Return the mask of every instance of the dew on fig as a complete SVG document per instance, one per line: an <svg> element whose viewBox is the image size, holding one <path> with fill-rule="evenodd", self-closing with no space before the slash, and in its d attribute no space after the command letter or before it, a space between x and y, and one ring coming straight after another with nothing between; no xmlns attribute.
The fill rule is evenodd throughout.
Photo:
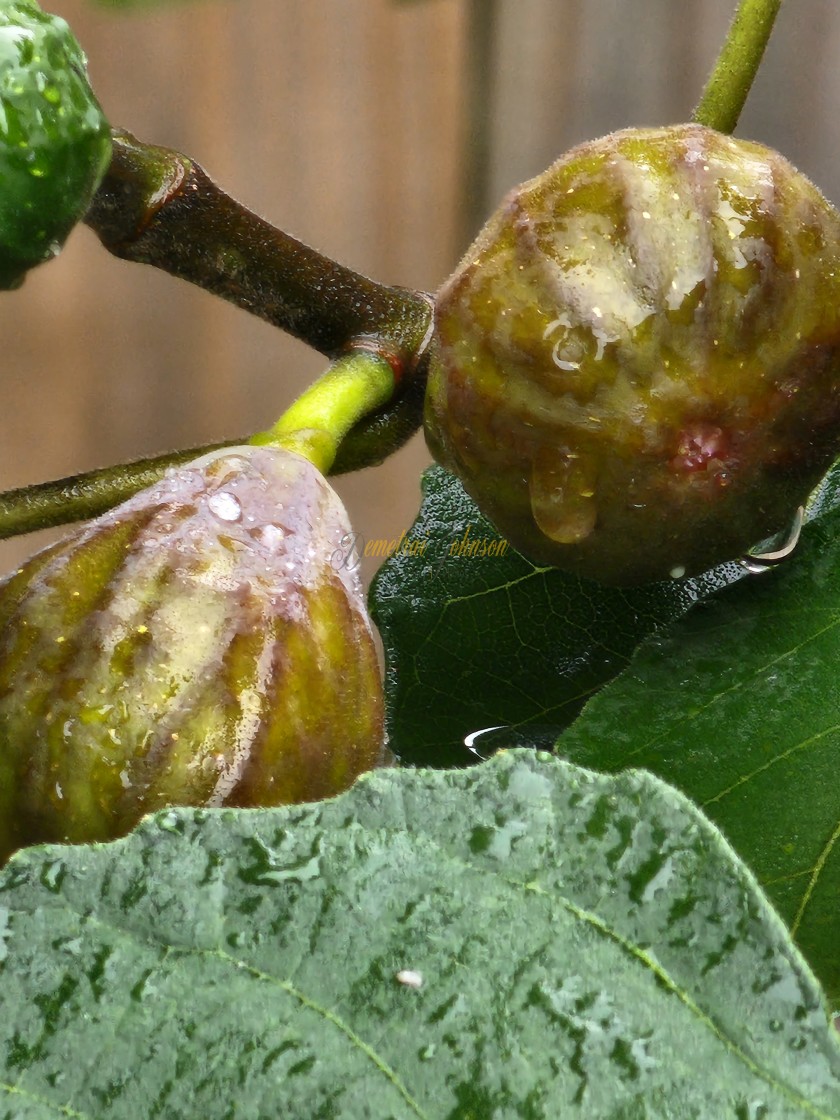
<svg viewBox="0 0 840 1120"><path fill-rule="evenodd" d="M594 529L597 517L597 506L594 500L595 490L593 473L590 461L575 454L557 456L548 451L538 453L532 468L529 488L533 517L542 532L552 540L562 544L573 544L584 540Z"/></svg>
<svg viewBox="0 0 840 1120"><path fill-rule="evenodd" d="M397 982L408 988L418 990L423 986L423 975L419 971L412 969L401 969L394 975Z"/></svg>
<svg viewBox="0 0 840 1120"><path fill-rule="evenodd" d="M241 519L242 510L240 502L232 493L225 491L218 491L210 496L208 500L208 507L219 519L228 522L235 522Z"/></svg>
<svg viewBox="0 0 840 1120"><path fill-rule="evenodd" d="M425 406L426 437L435 460L456 474L484 514L528 559L620 586L662 580L681 567L689 577L738 558L792 517L840 451L840 216L812 184L775 151L688 123L664 128L626 130L582 145L509 196L436 296L435 333ZM570 454L592 463L583 480L575 479ZM803 243L802 228L813 230L819 251Z"/></svg>
<svg viewBox="0 0 840 1120"><path fill-rule="evenodd" d="M0 663L21 685L0 697L0 747L18 753L6 795L8 831L0 847L0 861L23 843L96 841L124 834L144 814L171 804L272 805L330 797L384 759L384 717L380 666L361 588L328 563L336 539L351 530L337 495L312 464L293 453L255 447L238 456L236 478L228 472L224 452L204 458L204 467L172 472L161 483L76 531L50 551L49 567L32 560L31 595L13 604L16 615L0 632ZM291 535L272 523L279 492L309 512ZM81 609L91 597L74 595L91 569L106 609ZM244 522L245 511L266 531L271 547ZM16 636L28 627L34 640L22 644ZM216 490L220 473L226 475L226 490ZM317 688L310 687L309 675L317 670ZM10 583L0 583L0 604ZM91 556L108 564L84 564Z"/></svg>
<svg viewBox="0 0 840 1120"><path fill-rule="evenodd" d="M271 551L279 549L282 545L286 537L286 533L282 526L273 523L269 523L260 527L255 533L263 544Z"/></svg>

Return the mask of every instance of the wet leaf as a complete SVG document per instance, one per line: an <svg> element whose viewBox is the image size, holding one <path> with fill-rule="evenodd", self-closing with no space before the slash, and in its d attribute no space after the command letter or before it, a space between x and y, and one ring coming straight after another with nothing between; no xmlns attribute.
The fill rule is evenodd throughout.
<svg viewBox="0 0 840 1120"><path fill-rule="evenodd" d="M648 774L597 775L532 752L506 752L482 767L460 772L391 771L370 775L335 801L277 810L171 810L149 819L124 841L90 848L35 848L15 857L0 879L5 1114L46 1120L57 1114L111 1120L156 1116L414 1118L565 1117L840 1117L840 1048L812 976L747 872L708 822L682 797Z"/></svg>
<svg viewBox="0 0 840 1120"><path fill-rule="evenodd" d="M424 473L422 508L402 547L378 572L371 594L372 611L386 649L390 732L403 760L419 764L464 765L475 760L464 745L465 735L499 724L522 729L527 741L552 745L558 733L576 717L589 696L622 670L642 638L685 613L697 600L745 574L737 565L724 566L701 578L631 589L606 588L552 568L538 568L512 550L480 513L454 477L437 467Z"/></svg>
<svg viewBox="0 0 840 1120"><path fill-rule="evenodd" d="M557 751L581 764L611 771L627 765L651 770L689 794L720 827L757 876L835 1003L840 1003L840 701L836 672L840 659L840 512L836 511L806 527L797 555L775 572L738 584L698 607L664 637L653 638L640 649L627 672L593 699L577 723L559 740Z"/></svg>

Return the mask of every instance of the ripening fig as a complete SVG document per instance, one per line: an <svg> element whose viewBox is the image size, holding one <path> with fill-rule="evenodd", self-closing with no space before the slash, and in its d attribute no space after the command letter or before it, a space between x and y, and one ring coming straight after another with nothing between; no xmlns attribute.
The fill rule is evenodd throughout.
<svg viewBox="0 0 840 1120"><path fill-rule="evenodd" d="M350 528L342 502L313 465L299 455L271 448L244 447L211 454L183 468L31 559L0 587L0 857L33 841L99 841L123 835L147 812L168 805L261 806L319 799L345 790L359 773L383 762L383 697L377 653L357 574L340 561Z"/></svg>
<svg viewBox="0 0 840 1120"><path fill-rule="evenodd" d="M543 174L512 192L440 291L436 303L436 338L426 402L426 437L438 462L455 472L480 507L528 558L612 584L631 584L696 574L784 531L840 449L840 216L811 183L775 151L694 125L622 131L573 149Z"/></svg>

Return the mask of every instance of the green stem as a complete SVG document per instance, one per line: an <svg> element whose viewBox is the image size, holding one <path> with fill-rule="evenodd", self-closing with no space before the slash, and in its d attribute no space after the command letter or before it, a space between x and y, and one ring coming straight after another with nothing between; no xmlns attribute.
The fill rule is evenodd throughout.
<svg viewBox="0 0 840 1120"><path fill-rule="evenodd" d="M692 118L695 122L725 133L733 133L760 64L777 15L783 0L740 0L722 48Z"/></svg>
<svg viewBox="0 0 840 1120"><path fill-rule="evenodd" d="M330 472L333 476L378 465L404 445L422 424L424 410L427 364L425 357L412 377L407 380L400 393L384 407L366 416L353 427L341 444Z"/></svg>
<svg viewBox="0 0 840 1120"><path fill-rule="evenodd" d="M0 494L0 540L31 532L98 516L142 489L159 481L168 469L180 466L202 455L221 448L249 443L248 436L175 452L171 452L125 464L82 473L63 479L23 487ZM372 380L381 377L382 385L393 385L393 368L379 357L375 374L369 382L367 372L362 369L364 405L371 405L372 411L352 426L341 443L329 473L335 475L377 465L404 444L421 424L425 383L425 358L401 392L382 407L376 407L377 391L369 395ZM342 427L351 421L353 396L350 391L350 411L345 410Z"/></svg>
<svg viewBox="0 0 840 1120"><path fill-rule="evenodd" d="M107 249L120 258L150 264L212 292L265 319L331 357L366 337L389 341L396 356L410 363L427 333L431 315L429 299L418 292L378 284L333 261L269 224L220 190L197 163L172 150L143 144L125 131L114 131L112 162L85 218Z"/></svg>
<svg viewBox="0 0 840 1120"><path fill-rule="evenodd" d="M360 350L338 358L327 371L297 399L270 430L252 437L250 443L283 447L301 454L315 464L322 473L327 474L334 463L339 445L353 426L366 415L386 404L393 397L395 376L393 366L378 353Z"/></svg>
<svg viewBox="0 0 840 1120"><path fill-rule="evenodd" d="M422 293L379 285L344 268L273 227L221 192L194 162L172 150L142 144L125 132L115 132L111 165L85 219L112 253L123 258L152 264L214 292L299 337L336 360L329 372L298 400L271 431L252 438L255 443L275 442L301 450L326 472L341 473L378 464L403 445L421 424L432 317L432 300ZM165 454L0 493L0 539L97 516L162 478L165 472L213 450L246 442L237 439Z"/></svg>
<svg viewBox="0 0 840 1120"><path fill-rule="evenodd" d="M182 465L202 455L222 447L243 444L247 440L239 439L146 458L122 465L94 470L59 480L19 488L0 494L0 540L100 515L142 489L159 481L167 469Z"/></svg>
<svg viewBox="0 0 840 1120"><path fill-rule="evenodd" d="M465 70L466 123L467 133L464 140L461 197L461 238L465 246L470 243L486 220L496 199L491 196L493 143L493 127L498 75L497 41L501 16L499 0L470 0L467 9L467 22Z"/></svg>
<svg viewBox="0 0 840 1120"><path fill-rule="evenodd" d="M336 359L331 370L298 400L271 431L252 438L254 443L277 443L300 450L325 472L341 473L377 464L402 445L421 424L433 301L422 293L379 285L326 258L253 214L219 189L197 164L173 150L142 144L126 132L115 131L110 167L85 219L109 251L122 258L152 264L234 302ZM0 493L0 539L97 516L159 480L168 471L213 450L246 442L236 438Z"/></svg>

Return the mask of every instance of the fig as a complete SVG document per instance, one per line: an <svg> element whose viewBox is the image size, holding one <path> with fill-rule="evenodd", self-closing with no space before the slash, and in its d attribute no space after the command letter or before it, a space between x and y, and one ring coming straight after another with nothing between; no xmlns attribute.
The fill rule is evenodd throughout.
<svg viewBox="0 0 840 1120"><path fill-rule="evenodd" d="M378 656L357 573L342 561L350 524L339 498L313 465L296 454L271 448L242 447L212 453L170 473L160 482L31 558L0 586L0 858L34 841L102 841L126 834L144 813L169 805L262 806L319 799L345 790L359 773L384 761L383 696Z"/></svg>
<svg viewBox="0 0 840 1120"><path fill-rule="evenodd" d="M437 461L460 477L466 490L512 544L530 559L617 586L692 576L783 533L840 448L840 214L784 157L767 147L690 124L618 132L572 149L544 173L511 192L437 295L434 348L425 406L426 439Z"/></svg>
<svg viewBox="0 0 840 1120"><path fill-rule="evenodd" d="M110 129L87 79L85 56L64 19L43 12L33 0L5 0L0 6L0 235L0 288L15 288L21 285L28 269L56 255L73 226L82 218L108 165L111 152Z"/></svg>

